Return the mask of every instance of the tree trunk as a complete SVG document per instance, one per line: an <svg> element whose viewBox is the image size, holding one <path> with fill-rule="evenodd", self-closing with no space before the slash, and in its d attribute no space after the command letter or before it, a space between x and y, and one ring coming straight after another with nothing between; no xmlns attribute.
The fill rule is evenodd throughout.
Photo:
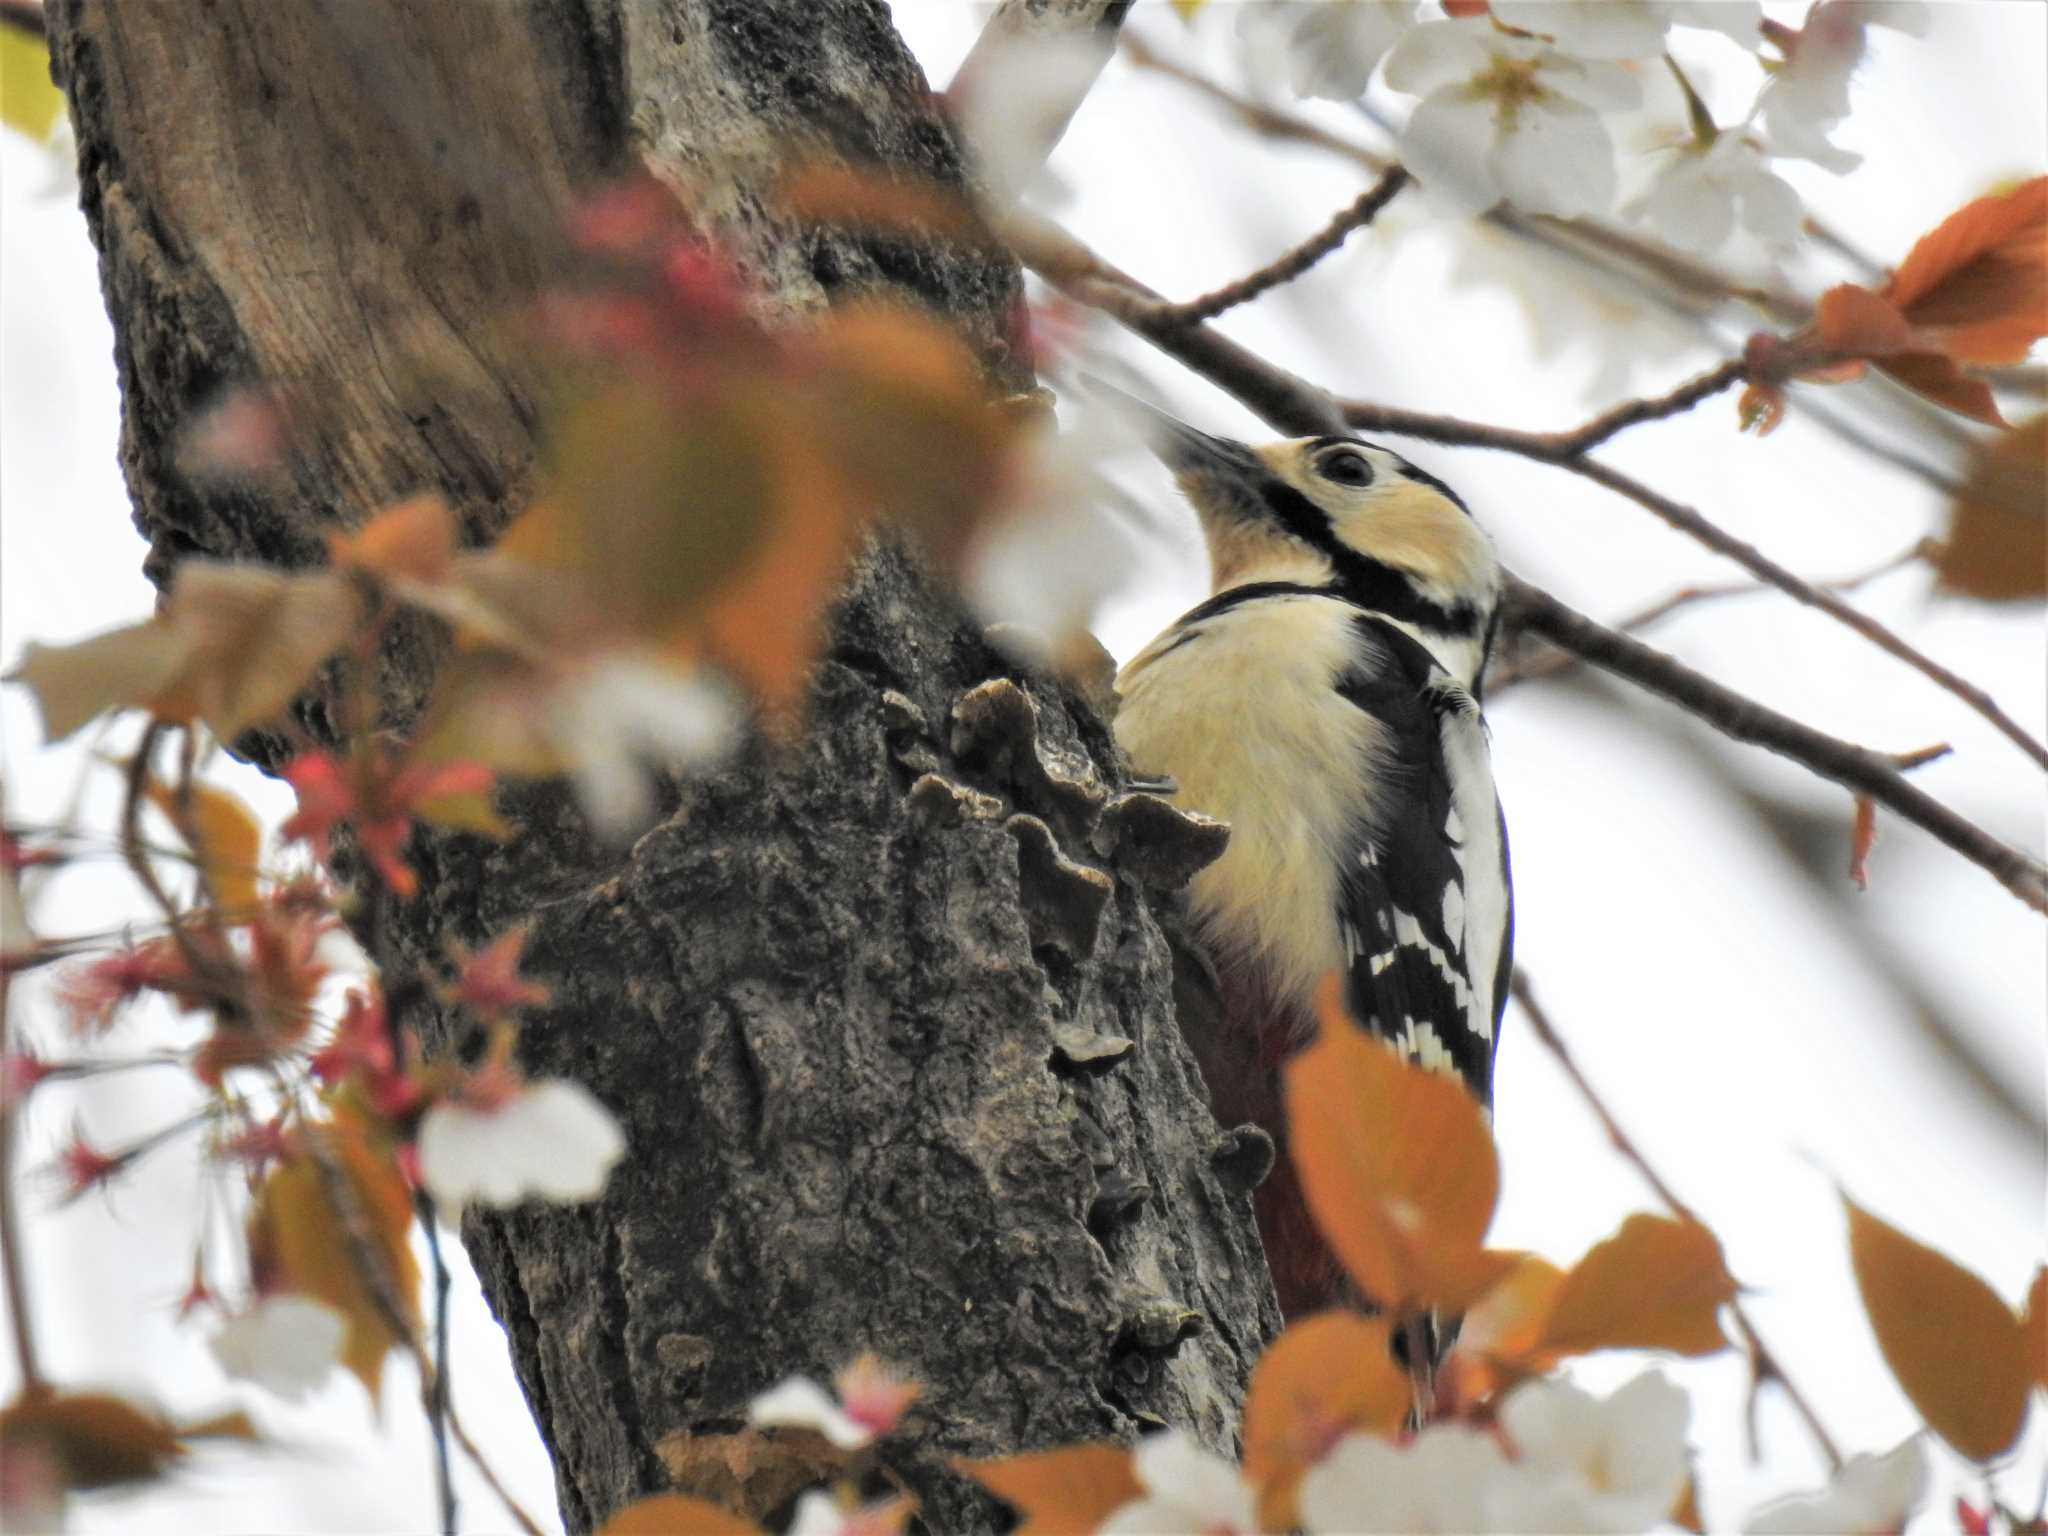
<svg viewBox="0 0 2048 1536"><path fill-rule="evenodd" d="M502 847L455 835L415 842L424 887L403 941L421 954L532 923L531 966L556 992L524 1034L528 1069L580 1077L621 1117L632 1149L598 1204L471 1216L464 1230L554 1460L565 1522L582 1531L634 1497L678 1485L767 1515L811 1467L798 1447L743 1430L748 1397L796 1369L822 1376L871 1349L927 1384L921 1409L882 1458L944 1532L989 1529L996 1507L943 1469L946 1455L1003 1453L1175 1423L1227 1446L1250 1362L1277 1319L1244 1194L1260 1159L1253 1137L1220 1135L1171 1015L1171 970L1154 903L1205 856L1204 833L1150 800L1124 798L1106 729L1084 701L1048 680L1018 676L897 548L874 546L858 562L813 689L813 728L798 749L755 748L727 772L674 786L665 819L625 852L591 843L558 785L505 792L522 834ZM395 0L170 5L51 0L52 58L70 97L123 388L123 464L157 581L188 553L305 565L323 558L322 535L405 493L438 488L484 541L521 505L533 463L542 383L509 318L557 264L560 223L579 195L641 159L696 189L694 205L784 315L876 290L935 306L962 327L999 392L1030 382L1003 341L1020 286L1012 264L986 255L778 224L757 192L783 145L953 185L966 173L924 81L875 0L575 0L421 5ZM222 386L262 382L303 429L281 482L209 483L181 468L182 435ZM400 636L387 659L387 699L401 722L424 694L438 646L424 626ZM282 744L252 735L240 748L272 765Z"/></svg>

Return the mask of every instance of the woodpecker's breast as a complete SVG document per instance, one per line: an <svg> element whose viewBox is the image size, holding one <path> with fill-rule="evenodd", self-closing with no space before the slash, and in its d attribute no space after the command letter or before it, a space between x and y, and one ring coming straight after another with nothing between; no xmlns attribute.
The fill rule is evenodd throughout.
<svg viewBox="0 0 2048 1536"><path fill-rule="evenodd" d="M1178 784L1175 803L1230 822L1232 834L1223 857L1196 875L1189 888L1189 909L1213 955L1255 965L1280 996L1305 997L1323 973L1347 963L1338 921L1340 868L1373 818L1371 766L1387 759L1386 734L1371 716L1342 699L1333 685L1358 656L1354 607L1317 593L1285 592L1269 595L1222 594L1161 635L1119 673L1116 735L1140 773L1170 775Z"/></svg>

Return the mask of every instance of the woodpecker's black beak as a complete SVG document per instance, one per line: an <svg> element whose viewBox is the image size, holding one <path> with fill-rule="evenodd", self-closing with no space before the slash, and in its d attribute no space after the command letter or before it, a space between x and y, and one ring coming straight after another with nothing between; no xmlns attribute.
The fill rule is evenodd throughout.
<svg viewBox="0 0 2048 1536"><path fill-rule="evenodd" d="M1191 475L1248 483L1266 473L1265 468L1246 445L1199 431L1137 397L1097 379L1088 380L1090 390L1105 397L1134 424L1154 453L1179 477Z"/></svg>

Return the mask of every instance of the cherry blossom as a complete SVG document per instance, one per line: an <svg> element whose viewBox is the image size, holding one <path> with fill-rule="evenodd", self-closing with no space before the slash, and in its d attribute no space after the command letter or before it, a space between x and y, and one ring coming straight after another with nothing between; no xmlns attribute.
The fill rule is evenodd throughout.
<svg viewBox="0 0 2048 1536"><path fill-rule="evenodd" d="M1650 225L1661 237L1681 249L1707 255L1727 243L1739 227L1768 246L1785 248L1797 240L1803 210L1796 190L1771 170L1763 146L1743 133L1721 132L1706 146L1691 140L1670 150L1650 187L1624 211Z"/></svg>
<svg viewBox="0 0 2048 1536"><path fill-rule="evenodd" d="M1188 1433L1175 1429L1145 1438L1132 1452L1132 1467L1145 1492L1143 1497L1120 1506L1099 1528L1099 1536L1239 1536L1259 1530L1252 1491L1244 1483L1238 1468L1209 1454Z"/></svg>
<svg viewBox="0 0 2048 1536"><path fill-rule="evenodd" d="M1809 160L1838 175L1856 168L1862 157L1833 144L1827 137L1850 110L1849 84L1867 46L1866 29L1874 24L1922 36L1928 23L1928 7L1913 0L1824 0L1810 8L1803 27L1796 32L1782 27L1770 29L1788 59L1766 84L1757 102L1774 154Z"/></svg>
<svg viewBox="0 0 2048 1536"><path fill-rule="evenodd" d="M1618 64L1572 57L1531 38L1510 35L1478 20L1425 22L1406 34L1385 61L1385 82L1396 91L1422 96L1401 134L1402 157L1432 203L1451 212L1480 213L1507 199L1525 210L1564 217L1605 213L1614 201L1617 183L1613 140L1599 112L1637 106L1641 89Z"/></svg>
<svg viewBox="0 0 2048 1536"><path fill-rule="evenodd" d="M963 138L971 147L989 207L1000 212L1024 197L1045 207L1065 200L1066 188L1047 168L1048 156L1065 130L1071 114L1103 67L1104 50L1096 38L1041 31L1003 38L978 48L948 93Z"/></svg>
<svg viewBox="0 0 2048 1536"><path fill-rule="evenodd" d="M297 1402L322 1385L338 1361L348 1325L335 1309L303 1295L280 1293L261 1298L247 1311L227 1319L207 1342L216 1360L228 1377L253 1382L282 1398Z"/></svg>
<svg viewBox="0 0 2048 1536"><path fill-rule="evenodd" d="M1862 1455L1849 1458L1824 1490L1777 1500L1753 1514L1743 1529L1752 1536L1803 1536L1807 1533L1833 1533L1844 1536L1900 1531L1926 1494L1929 1470L1920 1442L1913 1438L1885 1455Z"/></svg>
<svg viewBox="0 0 2048 1536"><path fill-rule="evenodd" d="M621 653L607 655L549 692L545 707L545 733L567 757L581 804L597 831L618 839L643 827L653 810L645 765L708 766L727 754L739 739L739 714L731 694L699 671L682 672L661 663Z"/></svg>
<svg viewBox="0 0 2048 1536"><path fill-rule="evenodd" d="M863 1355L846 1367L836 1379L837 1396L806 1376L795 1375L754 1398L749 1405L748 1420L755 1425L799 1427L815 1430L843 1450L859 1449L893 1430L920 1392L918 1385L890 1369L873 1354Z"/></svg>
<svg viewBox="0 0 2048 1536"><path fill-rule="evenodd" d="M624 1136L615 1118L581 1085L561 1078L524 1083L502 1068L487 1067L474 1074L461 1093L435 1101L422 1118L417 1140L420 1177L435 1199L453 1207L472 1200L495 1206L513 1206L530 1196L563 1204L596 1198L625 1149Z"/></svg>
<svg viewBox="0 0 2048 1536"><path fill-rule="evenodd" d="M1016 492L970 553L964 587L968 601L985 623L1029 627L1019 632L1044 636L1055 653L1061 641L1084 632L1101 603L1124 585L1137 566L1133 542L1106 514L1116 495L1101 471L1103 460L1130 442L1112 411L1090 411L1071 430L1047 434L1024 459ZM1049 654L1026 658L1040 664L1053 659Z"/></svg>
<svg viewBox="0 0 2048 1536"><path fill-rule="evenodd" d="M905 1529L914 1507L909 1499L898 1498L850 1507L823 1491L811 1491L801 1496L786 1536L896 1536Z"/></svg>
<svg viewBox="0 0 2048 1536"><path fill-rule="evenodd" d="M1415 20L1414 0L1274 0L1240 8L1238 28L1255 61L1271 60L1296 96L1342 101L1354 101L1363 95L1375 67Z"/></svg>
<svg viewBox="0 0 2048 1536"><path fill-rule="evenodd" d="M1668 1515L1682 1492L1688 1473L1685 1437L1690 1418L1689 1398L1660 1373L1649 1371L1603 1400L1561 1379L1544 1379L1523 1384L1505 1398L1498 1412L1498 1424L1518 1456L1522 1473L1541 1487L1526 1486L1521 1512L1530 1529L1623 1533L1647 1530Z"/></svg>
<svg viewBox="0 0 2048 1536"><path fill-rule="evenodd" d="M1528 1486L1496 1438L1461 1424L1432 1425L1404 1446L1364 1434L1349 1435L1303 1477L1297 1502L1303 1526L1315 1536L1376 1532L1462 1533L1466 1536L1531 1529L1516 1513Z"/></svg>
<svg viewBox="0 0 2048 1536"><path fill-rule="evenodd" d="M1561 49L1584 58L1617 59L1653 58L1665 50L1667 32L1673 26L1705 28L1721 32L1752 49L1761 42L1762 7L1758 0L1493 0L1490 11L1504 25L1547 36Z"/></svg>

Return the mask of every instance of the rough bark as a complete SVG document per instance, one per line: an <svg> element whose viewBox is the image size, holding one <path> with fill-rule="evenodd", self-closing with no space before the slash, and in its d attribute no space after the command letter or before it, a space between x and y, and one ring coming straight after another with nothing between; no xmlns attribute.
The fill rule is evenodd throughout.
<svg viewBox="0 0 2048 1536"><path fill-rule="evenodd" d="M530 955L557 995L525 1033L529 1068L580 1077L623 1119L633 1150L600 1204L471 1218L465 1229L556 1465L563 1518L576 1530L673 1481L766 1511L787 1499L804 1458L741 1431L747 1397L795 1369L822 1375L865 1348L898 1362L929 1387L906 1445L883 1458L945 1532L986 1529L999 1517L941 1462L1177 1423L1227 1445L1250 1360L1276 1319L1244 1192L1259 1147L1219 1133L1171 1017L1170 966L1153 905L1201 856L1202 836L1148 800L1123 798L1108 735L1084 700L1013 670L896 549L876 547L860 560L815 685L814 727L795 751L757 750L716 778L674 786L666 819L625 852L592 845L557 786L507 792L523 834L503 847L454 836L415 844L427 890L403 938L416 953L534 923ZM980 350L994 390L1029 380L1003 342L1019 281L1012 265L983 255L779 226L756 193L787 143L950 183L967 174L919 73L873 0L536 0L515 4L52 2L52 57L73 104L85 207L99 247L123 390L123 462L155 579L191 552L301 564L322 559L321 535L402 494L437 487L487 539L526 493L542 397L532 358L505 319L555 265L558 222L582 190L641 157L694 188L696 209L739 251L772 309L787 316L881 287L946 311ZM224 384L274 387L310 433L283 482L210 485L180 470L181 432ZM422 630L393 647L386 693L401 720L430 677L437 646Z"/></svg>

